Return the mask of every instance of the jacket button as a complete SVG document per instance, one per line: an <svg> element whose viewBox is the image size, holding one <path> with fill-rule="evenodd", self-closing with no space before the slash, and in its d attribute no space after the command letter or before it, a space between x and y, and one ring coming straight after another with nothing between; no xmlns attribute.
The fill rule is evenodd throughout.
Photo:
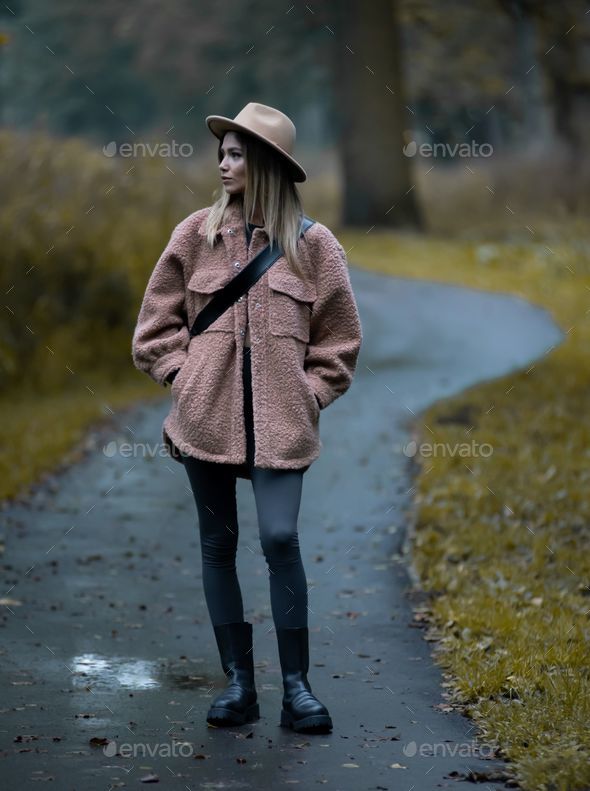
<svg viewBox="0 0 590 791"><path fill-rule="evenodd" d="M241 265L239 261L235 261L237 262L234 262L234 267L239 268Z"/></svg>
<svg viewBox="0 0 590 791"><path fill-rule="evenodd" d="M261 307L261 303L256 303L255 307L257 308Z"/></svg>
<svg viewBox="0 0 590 791"><path fill-rule="evenodd" d="M244 329L240 330L240 334L243 335L244 335L244 330L242 330Z"/></svg>
<svg viewBox="0 0 590 791"><path fill-rule="evenodd" d="M243 301L244 298L243 295L239 297L237 301L239 302Z"/></svg>

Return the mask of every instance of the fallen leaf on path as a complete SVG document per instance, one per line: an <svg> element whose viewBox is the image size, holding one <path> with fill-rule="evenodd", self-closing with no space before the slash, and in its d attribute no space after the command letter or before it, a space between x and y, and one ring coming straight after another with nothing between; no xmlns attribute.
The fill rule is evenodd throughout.
<svg viewBox="0 0 590 791"><path fill-rule="evenodd" d="M108 738L104 737L92 737L89 741L90 746L96 746L94 747L103 746L109 744L110 740Z"/></svg>

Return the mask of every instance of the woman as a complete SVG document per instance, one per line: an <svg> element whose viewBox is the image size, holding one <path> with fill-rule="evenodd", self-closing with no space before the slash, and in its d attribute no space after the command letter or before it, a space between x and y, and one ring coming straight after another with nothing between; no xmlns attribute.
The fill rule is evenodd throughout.
<svg viewBox="0 0 590 791"><path fill-rule="evenodd" d="M280 724L298 731L325 732L333 728L328 709L313 695L307 676L309 661L306 577L300 553L297 526L304 472L320 454L319 413L351 385L362 340L360 319L350 283L345 252L329 229L317 221L298 238L303 212L295 183L306 180L306 173L292 156L296 127L281 111L259 103L248 103L234 119L208 115L207 126L219 139L218 160L224 192L212 206L194 212L177 225L149 280L133 338L133 363L161 385L171 382L171 409L163 425L163 439L174 459L185 466L198 511L205 596L228 686L213 702L206 719L214 725L239 724L259 717L252 653L252 624L244 621L242 598L235 563L238 538L236 476L251 479L255 496L261 545L269 568L271 608L276 630L284 691ZM259 251L278 241L285 253L207 329L191 338L188 331L200 311Z"/></svg>

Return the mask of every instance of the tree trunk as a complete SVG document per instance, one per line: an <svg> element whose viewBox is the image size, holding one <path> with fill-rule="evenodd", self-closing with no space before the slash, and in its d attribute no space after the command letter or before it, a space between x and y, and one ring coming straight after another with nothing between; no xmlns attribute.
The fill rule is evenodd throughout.
<svg viewBox="0 0 590 791"><path fill-rule="evenodd" d="M335 108L343 181L343 223L349 225L422 228L422 223L410 170L410 162L403 152L403 131L412 121L406 121L406 111L402 88L400 40L394 0L373 0L367 3L356 0L341 0L333 5L338 14L334 43L335 61L334 88Z"/></svg>

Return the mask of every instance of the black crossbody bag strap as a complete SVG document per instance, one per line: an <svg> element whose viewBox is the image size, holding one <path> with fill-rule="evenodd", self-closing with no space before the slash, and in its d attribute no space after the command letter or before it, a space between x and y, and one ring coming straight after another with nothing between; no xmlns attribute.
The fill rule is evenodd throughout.
<svg viewBox="0 0 590 791"><path fill-rule="evenodd" d="M198 314L190 331L190 336L193 337L206 329L229 307L242 295L248 291L284 252L280 245L273 246L267 245L263 250L259 252L245 268L221 289L215 292L213 297L210 301ZM304 215L300 230L300 238L313 225L315 221Z"/></svg>

